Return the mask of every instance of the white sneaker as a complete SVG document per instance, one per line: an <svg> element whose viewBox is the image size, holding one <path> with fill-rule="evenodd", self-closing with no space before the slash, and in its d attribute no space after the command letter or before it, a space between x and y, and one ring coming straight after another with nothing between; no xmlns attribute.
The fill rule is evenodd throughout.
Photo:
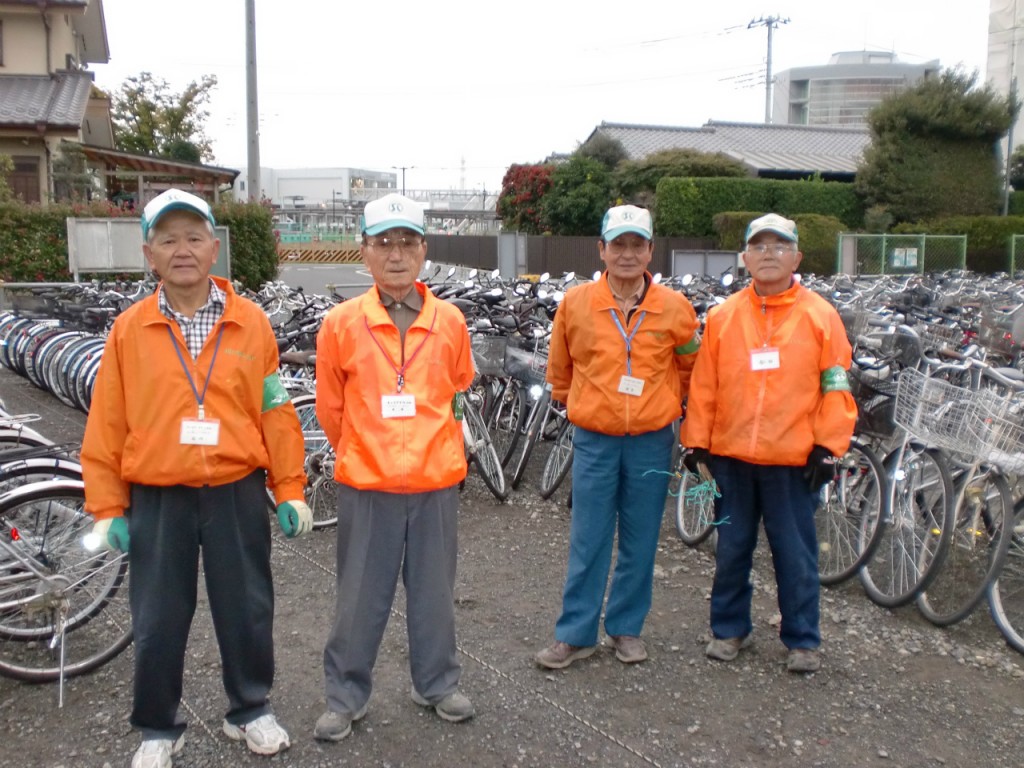
<svg viewBox="0 0 1024 768"><path fill-rule="evenodd" d="M184 742L184 733L177 740L165 739L144 739L132 759L131 768L172 768L172 756L177 754L182 750Z"/></svg>
<svg viewBox="0 0 1024 768"><path fill-rule="evenodd" d="M238 727L225 720L222 726L223 732L231 739L240 741L244 740L251 751L261 755L273 755L290 747L290 739L288 734L280 725L273 714L266 714Z"/></svg>

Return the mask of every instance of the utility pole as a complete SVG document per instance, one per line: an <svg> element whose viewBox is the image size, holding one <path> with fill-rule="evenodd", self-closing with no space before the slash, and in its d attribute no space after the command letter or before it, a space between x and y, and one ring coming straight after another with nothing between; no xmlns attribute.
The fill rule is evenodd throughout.
<svg viewBox="0 0 1024 768"><path fill-rule="evenodd" d="M416 166L392 166L392 169L401 170L402 174L402 195L404 196L406 192L405 175L407 169L414 169Z"/></svg>
<svg viewBox="0 0 1024 768"><path fill-rule="evenodd" d="M767 30L767 46L765 96L765 115L764 120L765 124L770 124L772 115L772 58L773 30L780 24L788 24L791 19L777 16L769 16L753 20L748 24L748 29L758 26L765 26Z"/></svg>
<svg viewBox="0 0 1024 768"><path fill-rule="evenodd" d="M259 201L261 196L260 179L259 123L257 91L256 42L255 15L255 0L246 0L245 8L246 22L246 83L247 105L247 142L248 146L247 161L247 198L251 201Z"/></svg>

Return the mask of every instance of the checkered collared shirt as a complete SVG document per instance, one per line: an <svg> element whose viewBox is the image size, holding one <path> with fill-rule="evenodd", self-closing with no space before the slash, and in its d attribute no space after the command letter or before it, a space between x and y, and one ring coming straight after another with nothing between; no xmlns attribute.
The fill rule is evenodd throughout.
<svg viewBox="0 0 1024 768"><path fill-rule="evenodd" d="M189 318L171 308L168 302L162 284L158 293L158 304L160 312L165 316L177 322L180 328L193 359L197 359L207 338L217 322L223 314L226 301L226 293L210 279L210 293L207 303L196 311L193 317Z"/></svg>

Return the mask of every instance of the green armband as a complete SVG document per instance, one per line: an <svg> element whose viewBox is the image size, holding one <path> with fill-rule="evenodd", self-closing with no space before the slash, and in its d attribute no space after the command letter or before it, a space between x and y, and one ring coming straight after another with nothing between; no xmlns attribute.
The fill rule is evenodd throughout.
<svg viewBox="0 0 1024 768"><path fill-rule="evenodd" d="M687 344L675 347L674 350L675 354L680 355L688 355L696 353L699 349L701 341L700 334L698 333L694 333L693 337Z"/></svg>
<svg viewBox="0 0 1024 768"><path fill-rule="evenodd" d="M836 391L850 391L850 386L848 376L846 370L839 366L834 366L821 373L821 390L823 394Z"/></svg>
<svg viewBox="0 0 1024 768"><path fill-rule="evenodd" d="M281 382L278 374L276 372L265 377L263 381L263 389L262 412L266 412L275 408L289 401L289 396Z"/></svg>

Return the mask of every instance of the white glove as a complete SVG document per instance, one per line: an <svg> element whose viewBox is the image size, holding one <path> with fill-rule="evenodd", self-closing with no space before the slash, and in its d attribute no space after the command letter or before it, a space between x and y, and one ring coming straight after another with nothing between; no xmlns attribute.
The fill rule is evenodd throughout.
<svg viewBox="0 0 1024 768"><path fill-rule="evenodd" d="M283 502L277 506L277 514L280 527L287 538L293 538L307 533L313 529L313 515L309 506L302 500L292 500Z"/></svg>

